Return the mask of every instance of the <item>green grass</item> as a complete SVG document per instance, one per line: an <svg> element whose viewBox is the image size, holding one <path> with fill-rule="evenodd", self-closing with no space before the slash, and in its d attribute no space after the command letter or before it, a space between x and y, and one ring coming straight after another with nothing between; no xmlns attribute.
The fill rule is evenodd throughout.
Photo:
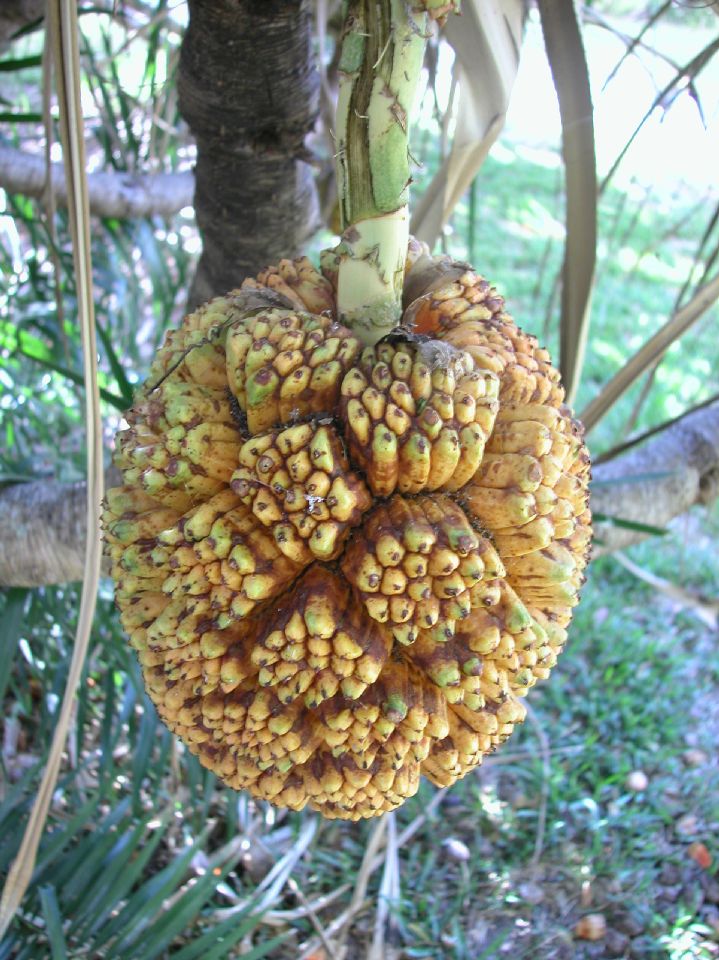
<svg viewBox="0 0 719 960"><path fill-rule="evenodd" d="M496 756L441 797L427 782L396 816L398 832L415 823L417 832L399 848L400 896L390 909L390 935L406 957L451 958L632 956L660 960L716 956L717 937L711 926L716 869L702 871L686 854L691 840L704 842L717 862L719 694L716 639L691 609L679 609L608 557L593 564L566 651L550 680L529 694L534 716ZM319 823L305 853L294 863L295 844L314 823L312 814L287 814L221 788L164 729L144 692L138 666L119 628L108 581L103 581L89 657L79 689L77 714L29 894L0 954L3 958L154 957L298 956L298 947L317 936L307 901L324 927L348 907L374 824ZM0 260L7 280L0 298L0 479L50 477L72 481L84 473L79 341L75 323L69 239L62 215L57 222L57 249L65 315L58 317L52 268L53 241L38 204L10 196L0 220ZM585 377L577 403L585 404L671 312L691 268L716 201L681 191L667 199L636 183L628 192L610 187L600 206L600 259ZM555 279L561 266L562 192L558 158L506 143L492 154L476 183L472 229L468 196L455 213L447 251L473 260L496 283L519 322L555 348L558 305ZM17 849L47 751L67 673L79 598L77 585L5 591L0 597L0 649L5 722L0 803L0 870L5 872ZM185 244L193 228L179 216L172 222L96 223L93 250L108 449L132 386L143 378L164 330L179 318L195 259ZM92 153L97 162L129 169L176 165L188 147L175 129L176 106L161 85L177 60L177 26L162 18L114 63L105 55L126 33L107 17L83 16L92 53L92 85L101 109L93 119ZM715 310L670 351L636 423L639 429L655 425L708 395L719 360ZM634 562L711 599L716 591L719 514L698 509L666 537L631 549ZM350 957L361 956L372 935L385 865L380 861L349 933ZM605 913L618 953L573 939L574 923L586 912ZM636 387L600 424L591 442L598 452L621 439L637 393ZM37 110L37 67L13 76L13 109ZM151 108L171 125L164 152L148 129ZM432 169L431 136L419 129L416 154ZM644 771L648 788L636 793L626 785L631 771ZM276 863L297 885L264 881ZM17 57L38 53L39 35L29 35ZM702 750L706 759L689 765L686 749ZM267 901L252 915L258 893Z"/></svg>

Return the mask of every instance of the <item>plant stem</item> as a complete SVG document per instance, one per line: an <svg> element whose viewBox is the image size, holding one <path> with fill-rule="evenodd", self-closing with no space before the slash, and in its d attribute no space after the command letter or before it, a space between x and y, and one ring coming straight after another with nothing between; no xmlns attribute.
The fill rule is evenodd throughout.
<svg viewBox="0 0 719 960"><path fill-rule="evenodd" d="M427 14L412 11L406 0L350 0L343 34L337 116L337 178L343 234L338 250L338 306L340 318L367 344L373 344L401 321L402 290L409 232L408 197L410 178L408 144L409 120L421 71L426 41Z"/></svg>

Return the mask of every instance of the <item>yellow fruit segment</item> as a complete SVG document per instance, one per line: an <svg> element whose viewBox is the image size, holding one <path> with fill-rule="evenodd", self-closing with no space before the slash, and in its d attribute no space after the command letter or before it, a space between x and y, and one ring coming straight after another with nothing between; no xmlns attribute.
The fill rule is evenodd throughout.
<svg viewBox="0 0 719 960"><path fill-rule="evenodd" d="M299 310L334 317L336 312L334 295L331 283L322 276L307 257L301 257L294 260L282 259L277 266L269 266L258 275L256 280L248 279L243 282L243 289L253 289L257 287L267 287L284 296Z"/></svg>
<svg viewBox="0 0 719 960"><path fill-rule="evenodd" d="M291 424L307 416L330 412L335 409L343 376L359 353L359 343L347 329L333 322L330 316L293 312L287 309L278 308L258 313L230 329L226 339L228 386L246 416L249 432L253 435L283 424Z"/></svg>
<svg viewBox="0 0 719 960"><path fill-rule="evenodd" d="M493 427L498 408L499 380L490 372L476 368L469 354L450 348L442 350L437 340L429 344L381 343L363 351L356 366L345 375L341 387L340 412L351 461L365 474L368 485L376 496L390 496L394 491L411 494L437 490L454 491L460 489L473 475L481 462L485 443Z"/></svg>
<svg viewBox="0 0 719 960"><path fill-rule="evenodd" d="M294 563L305 565L316 559L329 562L340 554L352 526L358 525L372 501L366 486L357 474L350 471L341 441L331 422L309 422L251 438L239 450L239 466L232 475L231 488L262 525L270 531L279 550Z"/></svg>
<svg viewBox="0 0 719 960"><path fill-rule="evenodd" d="M271 687L283 705L300 699L310 710L339 693L341 699L356 700L376 681L389 652L390 644L386 634L371 622L358 603L351 600L348 585L325 568L315 567L308 572L280 602L272 621L261 629L251 653L251 661L258 669L258 683L264 687Z"/></svg>

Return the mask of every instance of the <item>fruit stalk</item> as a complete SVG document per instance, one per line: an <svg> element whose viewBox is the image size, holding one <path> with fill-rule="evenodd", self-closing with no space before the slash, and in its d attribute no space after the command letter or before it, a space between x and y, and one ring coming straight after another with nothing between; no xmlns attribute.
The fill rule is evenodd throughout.
<svg viewBox="0 0 719 960"><path fill-rule="evenodd" d="M338 249L338 306L341 321L367 344L373 344L399 323L402 310L402 291L409 230L408 198L410 178L408 145L409 121L422 66L427 34L427 13L412 10L406 0L349 0L342 43L336 137L337 180L343 235Z"/></svg>

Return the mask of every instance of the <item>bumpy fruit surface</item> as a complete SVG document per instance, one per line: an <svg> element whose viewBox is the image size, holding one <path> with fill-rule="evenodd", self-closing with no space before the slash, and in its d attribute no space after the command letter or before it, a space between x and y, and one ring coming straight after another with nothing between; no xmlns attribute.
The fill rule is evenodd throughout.
<svg viewBox="0 0 719 960"><path fill-rule="evenodd" d="M331 256L324 277L306 259L283 263L192 314L165 341L118 437L116 459L124 484L108 492L104 523L122 621L141 662L147 689L165 723L229 786L295 810L308 805L331 817L357 819L395 808L416 791L421 774L442 787L463 776L501 743L525 714L521 698L556 662L582 579L591 531L587 506L588 456L546 352L513 324L494 288L465 266L431 259L415 243L407 258L405 329L368 348L336 321Z"/></svg>

